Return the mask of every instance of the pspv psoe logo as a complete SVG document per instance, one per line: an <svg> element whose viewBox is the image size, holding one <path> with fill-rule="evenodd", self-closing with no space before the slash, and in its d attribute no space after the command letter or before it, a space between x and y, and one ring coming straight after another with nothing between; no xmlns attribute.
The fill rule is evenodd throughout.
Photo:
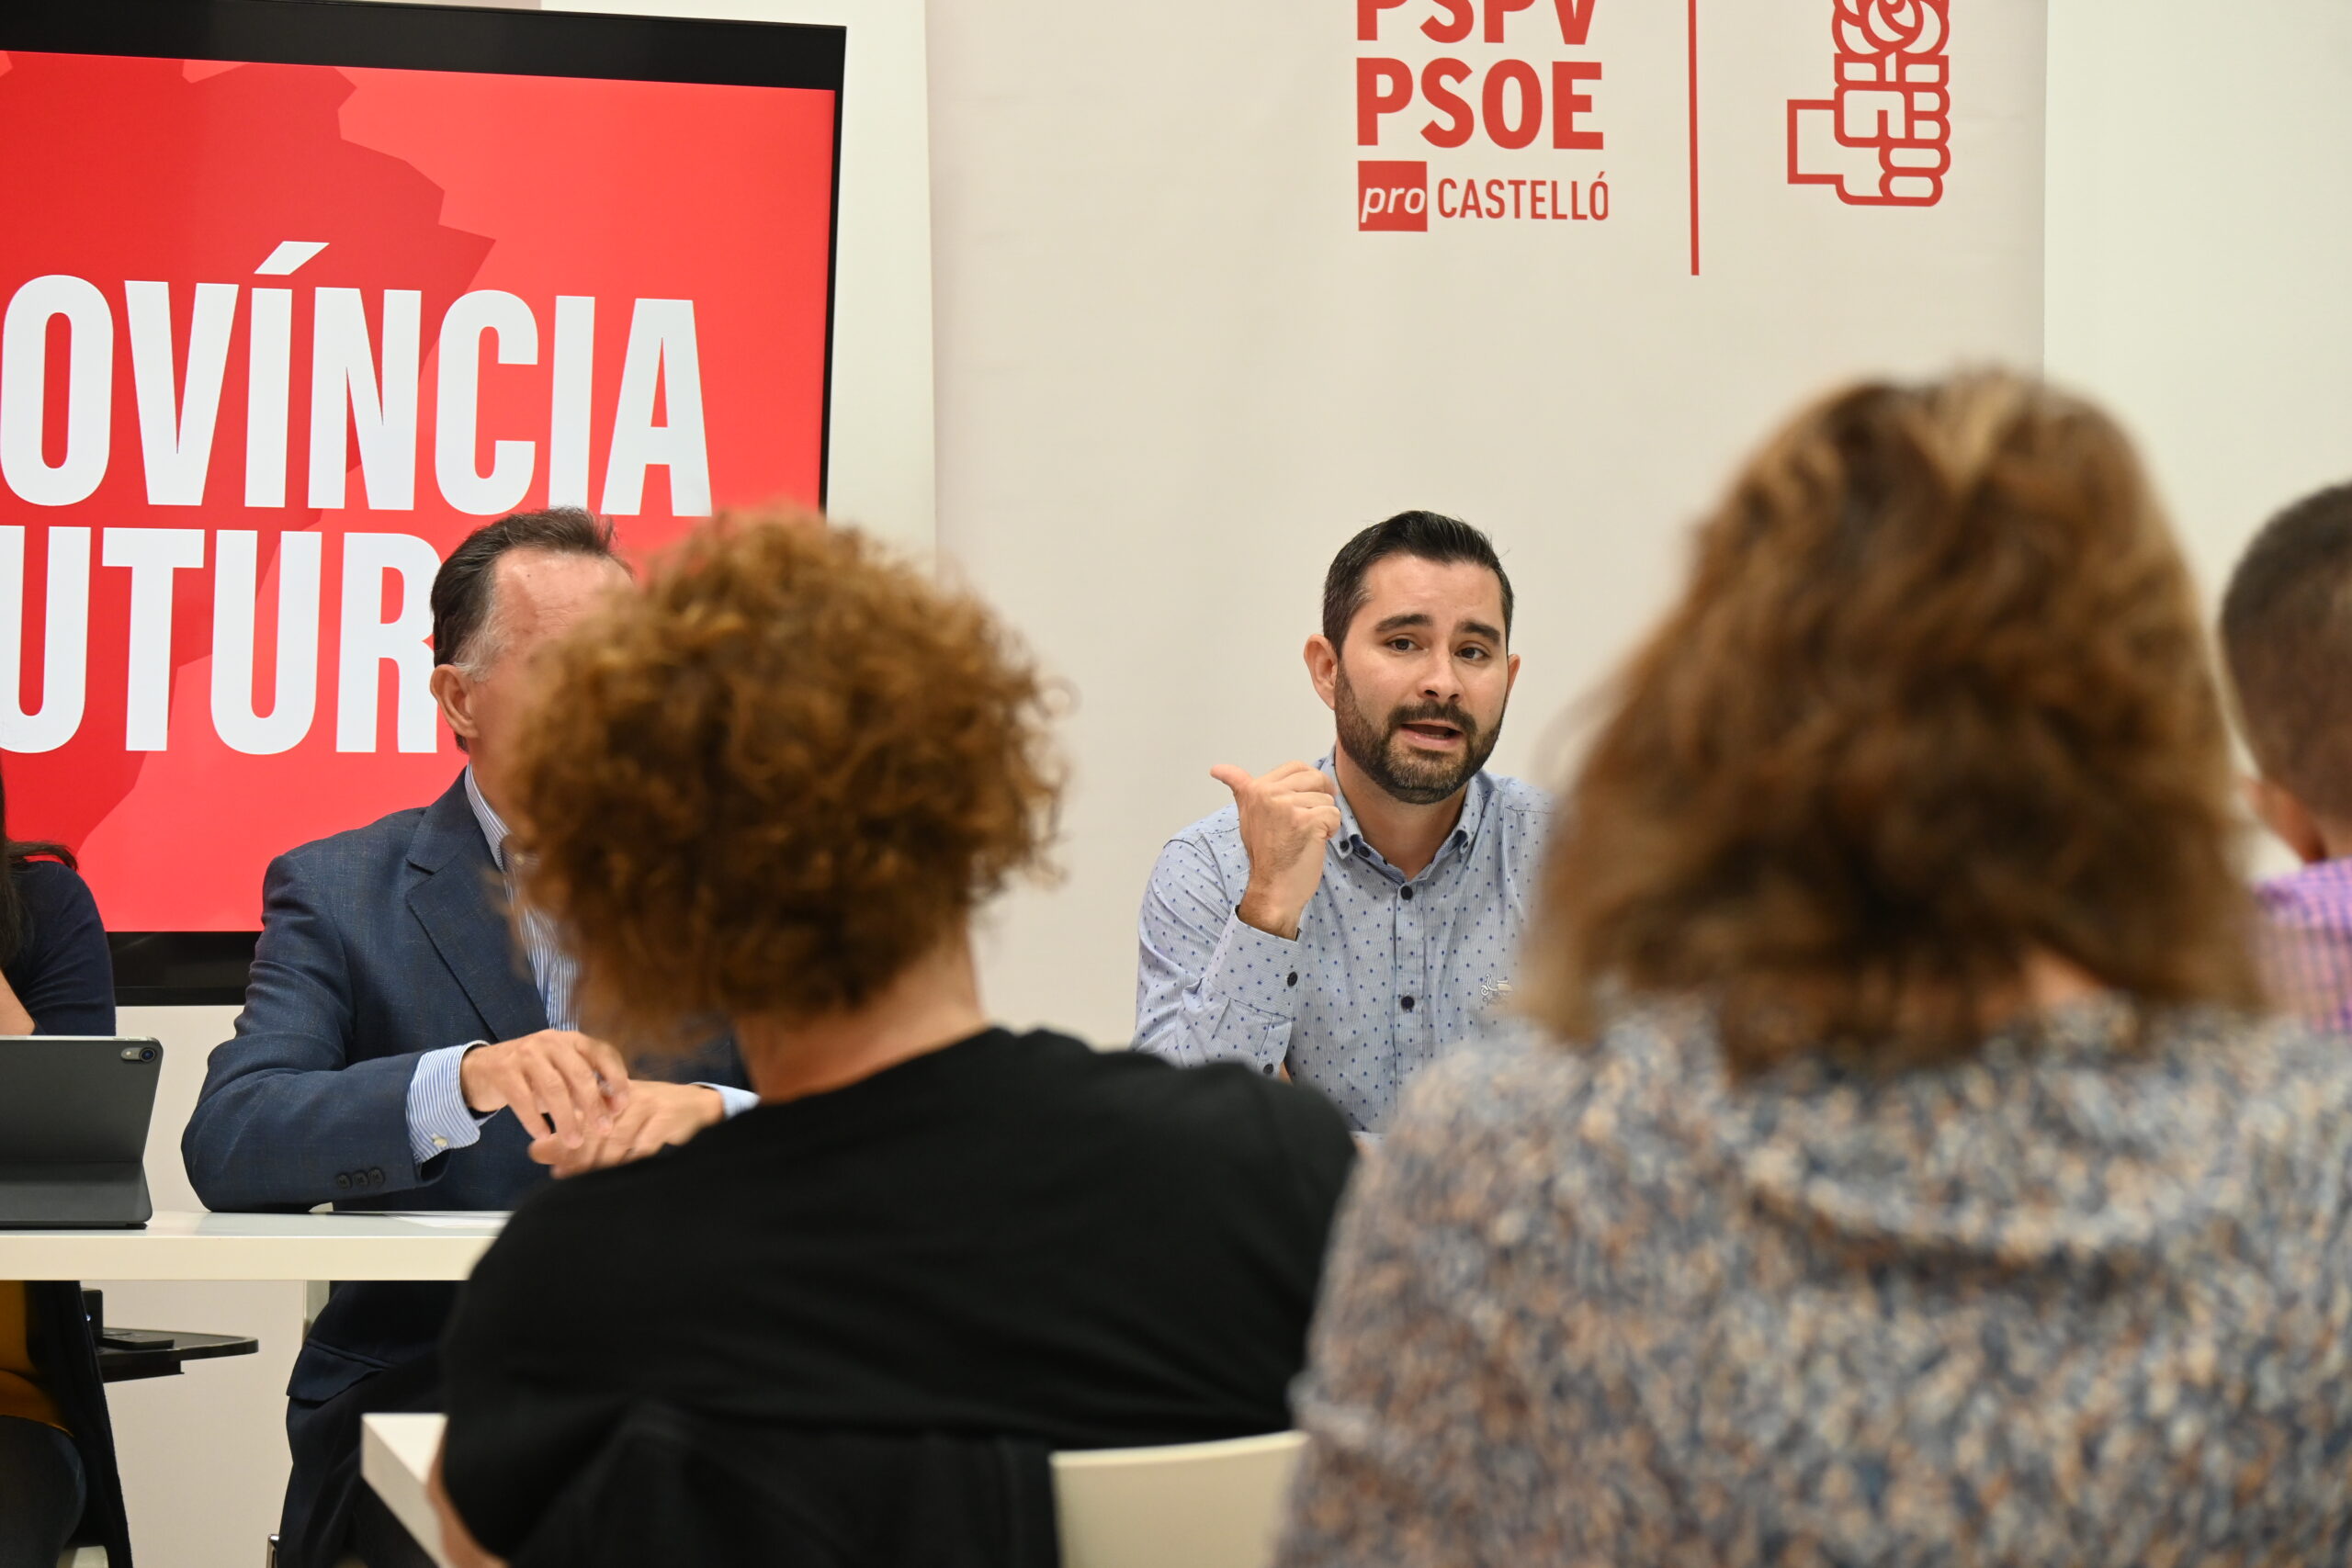
<svg viewBox="0 0 2352 1568"><path fill-rule="evenodd" d="M1939 203L1950 167L1949 0L1834 0L1835 97L1827 100L1792 100L1788 106L1788 180L1792 185L1830 185L1849 205L1931 207Z"/></svg>
<svg viewBox="0 0 2352 1568"><path fill-rule="evenodd" d="M1433 224L1606 221L1605 170L1597 165L1607 141L1596 99L1604 73L1602 62L1589 55L1596 0L1356 0L1355 141L1358 151L1357 228L1364 231L1428 231ZM1385 155L1394 150L1419 153L1410 161Z"/></svg>
<svg viewBox="0 0 2352 1568"><path fill-rule="evenodd" d="M1359 163L1359 231L1427 231L1429 213L1428 168L1426 161L1371 161Z"/></svg>

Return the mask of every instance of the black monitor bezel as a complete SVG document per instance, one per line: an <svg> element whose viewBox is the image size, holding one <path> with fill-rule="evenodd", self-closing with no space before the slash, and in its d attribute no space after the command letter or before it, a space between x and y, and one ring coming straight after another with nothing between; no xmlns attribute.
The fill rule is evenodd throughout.
<svg viewBox="0 0 2352 1568"><path fill-rule="evenodd" d="M637 16L359 0L13 0L0 21L0 49L158 58L581 77L842 91L847 30L841 26Z"/></svg>

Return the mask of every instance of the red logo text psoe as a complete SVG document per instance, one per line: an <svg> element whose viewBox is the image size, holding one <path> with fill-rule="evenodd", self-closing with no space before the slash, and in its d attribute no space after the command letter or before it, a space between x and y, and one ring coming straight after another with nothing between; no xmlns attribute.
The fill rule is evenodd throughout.
<svg viewBox="0 0 2352 1568"><path fill-rule="evenodd" d="M1426 161L1363 161L1359 163L1358 217L1360 231L1427 231L1429 220L1428 168Z"/></svg>

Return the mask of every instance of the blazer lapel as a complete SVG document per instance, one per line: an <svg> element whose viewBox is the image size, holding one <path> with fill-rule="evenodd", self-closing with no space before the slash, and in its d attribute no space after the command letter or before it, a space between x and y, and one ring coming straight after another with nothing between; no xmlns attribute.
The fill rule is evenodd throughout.
<svg viewBox="0 0 2352 1568"><path fill-rule="evenodd" d="M462 777L424 813L411 845L409 863L423 874L408 893L409 907L487 1027L492 1042L517 1038L547 1028L544 1004L507 920L501 878L466 795Z"/></svg>

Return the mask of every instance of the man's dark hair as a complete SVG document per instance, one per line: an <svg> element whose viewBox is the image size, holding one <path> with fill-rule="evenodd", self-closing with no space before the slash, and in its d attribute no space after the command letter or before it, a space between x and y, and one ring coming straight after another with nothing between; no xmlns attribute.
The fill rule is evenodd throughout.
<svg viewBox="0 0 2352 1568"><path fill-rule="evenodd" d="M436 663L464 665L479 651L475 647L491 615L495 563L506 553L524 548L617 560L611 525L581 509L565 507L512 514L474 531L453 550L439 569L432 589L433 646Z"/></svg>
<svg viewBox="0 0 2352 1568"><path fill-rule="evenodd" d="M1367 576L1374 564L1391 556L1407 555L1440 563L1467 562L1493 571L1500 586L1504 635L1508 639L1515 603L1512 586L1490 541L1480 530L1454 517L1416 509L1401 513L1362 530L1340 549L1329 569L1323 592L1322 631L1336 649L1343 646L1348 628L1368 599Z"/></svg>
<svg viewBox="0 0 2352 1568"><path fill-rule="evenodd" d="M2221 621L2224 654L2248 745L2264 774L2321 817L2352 821L2352 483L2323 491L2290 506L2263 527L2237 566L2224 594Z"/></svg>

